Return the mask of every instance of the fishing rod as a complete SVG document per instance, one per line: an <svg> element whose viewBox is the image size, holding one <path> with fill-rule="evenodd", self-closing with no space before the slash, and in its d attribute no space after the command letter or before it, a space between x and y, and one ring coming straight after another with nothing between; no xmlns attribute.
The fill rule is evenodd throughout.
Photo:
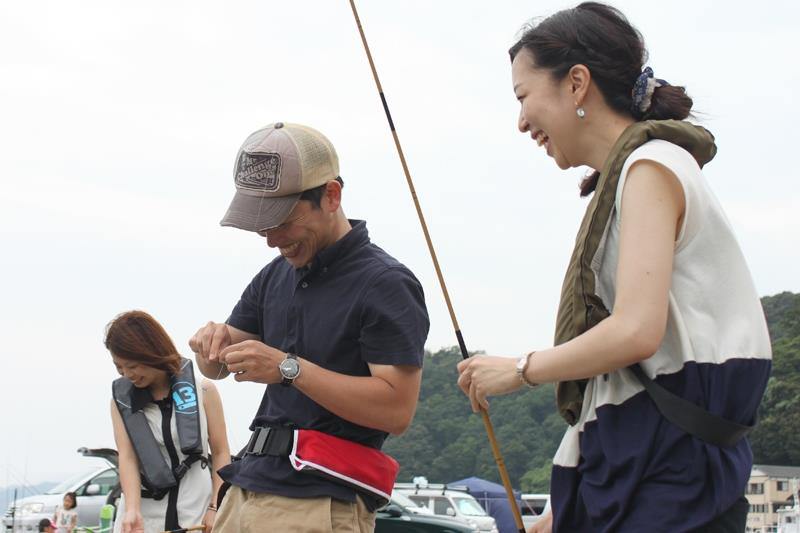
<svg viewBox="0 0 800 533"><path fill-rule="evenodd" d="M468 359L469 355L454 310L423 213L416 192L406 161L389 109L354 1L349 0L362 42L386 116L411 195L413 200L429 251L450 316L461 353L463 359ZM480 411L502 482L514 516L516 526L520 533L526 533L500 449L488 413L484 408L480 407Z"/></svg>

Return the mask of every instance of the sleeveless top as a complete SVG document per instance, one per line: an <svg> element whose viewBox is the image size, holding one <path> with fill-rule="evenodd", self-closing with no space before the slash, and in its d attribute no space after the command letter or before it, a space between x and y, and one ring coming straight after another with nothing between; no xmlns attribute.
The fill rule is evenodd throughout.
<svg viewBox="0 0 800 533"><path fill-rule="evenodd" d="M60 505L56 513L56 519L57 533L68 533L74 522L77 526L77 520L78 512L76 508L74 508L68 510L63 508L64 507Z"/></svg>
<svg viewBox="0 0 800 533"><path fill-rule="evenodd" d="M685 214L675 245L665 336L656 354L640 363L647 375L672 392L720 416L744 424L752 424L768 380L771 364L771 347L763 311L750 274L731 227L694 158L685 149L663 140L650 140L630 154L620 175L611 221L591 265L597 280L597 292L612 314L615 299L622 193L629 168L638 160L653 160L673 171L682 186L685 199ZM579 420L567 429L555 457L551 483L555 531L687 531L704 525L732 505L743 493L752 467L752 453L746 438L733 448L720 448L688 435L665 420L628 368L589 379Z"/></svg>
<svg viewBox="0 0 800 533"><path fill-rule="evenodd" d="M193 464L180 483L177 504L179 524L184 528L202 524L203 517L211 500L212 486L210 466L204 468L199 460ZM143 517L145 533L160 533L165 530L165 521L168 499L168 495L160 500L141 498L141 513ZM149 426L157 442L166 462L170 464L169 453L162 432L162 410L157 403L149 403L143 410ZM198 401L203 448L203 455L208 456L208 430L204 402L203 379L199 379L196 387ZM170 409L171 416L170 423L172 439L179 461L183 461L187 456L181 452L174 413L174 409ZM120 533L125 513L125 499L123 494L118 508L113 533ZM167 399L171 402L169 395Z"/></svg>

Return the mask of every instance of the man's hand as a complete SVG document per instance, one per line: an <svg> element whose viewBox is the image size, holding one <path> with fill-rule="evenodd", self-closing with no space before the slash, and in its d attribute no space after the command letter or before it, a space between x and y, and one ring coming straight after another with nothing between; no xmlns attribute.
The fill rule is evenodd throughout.
<svg viewBox="0 0 800 533"><path fill-rule="evenodd" d="M223 349L229 346L232 342L230 332L228 326L223 323L208 322L205 326L201 327L189 341L189 345L193 352L204 362L217 362L219 359L219 352Z"/></svg>
<svg viewBox="0 0 800 533"><path fill-rule="evenodd" d="M277 366L286 358L286 353L256 340L247 340L242 342L228 346L219 353L219 361L227 365L227 369L235 374L236 381L247 381L268 384L279 383L283 379Z"/></svg>
<svg viewBox="0 0 800 533"><path fill-rule="evenodd" d="M189 341L189 345L196 356L196 360L202 374L210 379L218 379L225 378L229 373L225 367L219 360L219 352L233 342L231 334L231 328L223 323L208 322L205 326L201 327Z"/></svg>

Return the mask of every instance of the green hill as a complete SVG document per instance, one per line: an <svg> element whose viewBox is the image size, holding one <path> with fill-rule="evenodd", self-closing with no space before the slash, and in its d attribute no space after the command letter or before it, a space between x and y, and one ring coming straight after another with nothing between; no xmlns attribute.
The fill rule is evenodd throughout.
<svg viewBox="0 0 800 533"><path fill-rule="evenodd" d="M420 401L413 424L403 436L389 438L384 449L401 463L399 481L410 482L413 476L424 475L432 482L444 482L476 475L499 483L499 477L481 418L471 412L468 401L456 385L456 365L460 358L458 347L451 347L426 356ZM800 465L800 295L786 292L762 299L773 343L774 359L773 372L762 407L759 425L750 436L756 463L767 464ZM490 413L497 438L513 485L527 492L548 492L551 460L566 426L555 412L553 386L546 386L530 391L492 399Z"/></svg>
<svg viewBox="0 0 800 533"><path fill-rule="evenodd" d="M760 411L760 420L750 439L754 454L754 459L757 464L800 465L800 294L785 292L777 295L761 298L771 336L773 351L773 372Z"/></svg>

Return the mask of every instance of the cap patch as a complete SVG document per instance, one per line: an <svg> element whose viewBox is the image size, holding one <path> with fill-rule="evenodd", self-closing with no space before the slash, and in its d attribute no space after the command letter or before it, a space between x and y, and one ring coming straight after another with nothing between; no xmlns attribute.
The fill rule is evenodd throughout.
<svg viewBox="0 0 800 533"><path fill-rule="evenodd" d="M277 191L280 186L281 159L279 154L275 153L248 153L243 151L238 161L235 176L235 182L237 187L254 190L272 192Z"/></svg>

